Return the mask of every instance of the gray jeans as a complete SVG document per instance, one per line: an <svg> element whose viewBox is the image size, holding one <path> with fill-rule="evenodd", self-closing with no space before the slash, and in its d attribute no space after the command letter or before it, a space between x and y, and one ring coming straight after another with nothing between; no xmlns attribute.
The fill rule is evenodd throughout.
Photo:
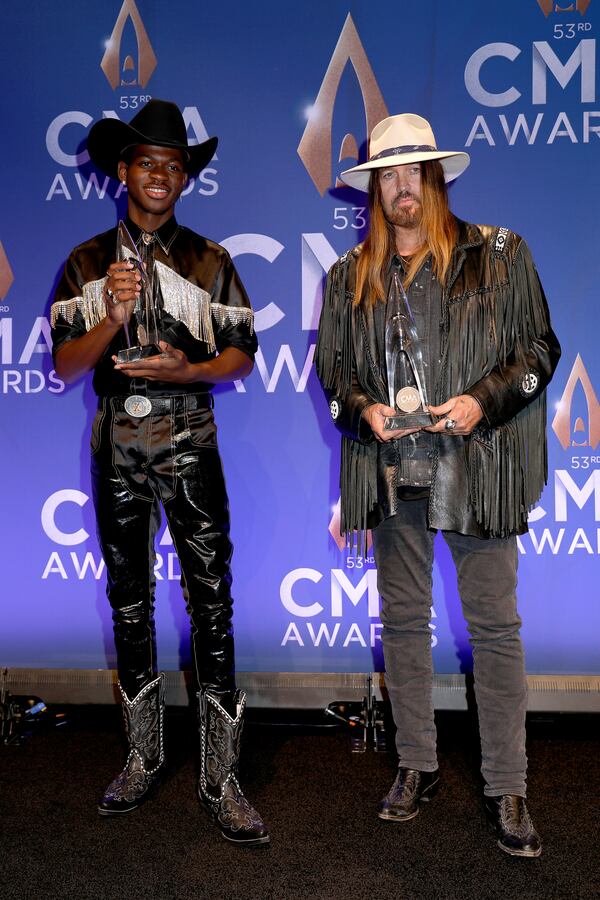
<svg viewBox="0 0 600 900"><path fill-rule="evenodd" d="M459 592L473 650L475 692L478 710L485 795L492 796L507 794L526 795L525 719L527 696L523 649L519 633L521 622L516 607L517 546L515 537L485 540L452 532L443 532L457 570ZM430 619L434 531L427 527L427 499L399 501L398 513L382 522L373 532L375 559L378 571L378 586L382 599L383 642L387 685L397 732L396 742L400 765L424 771L433 771L437 768L436 735L432 697L432 664Z"/></svg>

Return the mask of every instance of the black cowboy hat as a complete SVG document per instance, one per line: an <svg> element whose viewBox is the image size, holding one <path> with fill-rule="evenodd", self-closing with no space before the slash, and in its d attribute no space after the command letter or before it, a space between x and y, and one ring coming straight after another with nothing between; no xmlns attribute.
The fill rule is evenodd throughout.
<svg viewBox="0 0 600 900"><path fill-rule="evenodd" d="M93 125L89 133L87 144L88 151L93 163L100 169L111 177L118 178L117 166L127 148L140 144L176 148L181 150L186 160L185 167L190 174L198 173L209 163L215 152L218 141L217 137L212 137L200 144L192 146L188 144L185 124L179 108L172 102L156 99L152 99L146 103L128 124L116 119L108 118L100 120Z"/></svg>

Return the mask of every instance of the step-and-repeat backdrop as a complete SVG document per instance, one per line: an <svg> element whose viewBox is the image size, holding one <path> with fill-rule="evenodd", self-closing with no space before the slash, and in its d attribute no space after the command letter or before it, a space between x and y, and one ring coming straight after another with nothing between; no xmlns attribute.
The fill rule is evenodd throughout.
<svg viewBox="0 0 600 900"><path fill-rule="evenodd" d="M217 418L232 507L238 668L259 671L366 671L383 668L374 558L349 552L338 534L338 441L314 372L313 360L323 277L330 264L365 234L365 196L339 185L336 173L365 157L367 133L385 115L411 110L431 120L441 148L469 151L472 165L450 190L453 210L470 221L508 226L527 237L546 289L564 354L549 393L550 479L527 536L520 539L519 589L529 672L598 672L598 557L600 546L599 184L600 110L597 41L600 28L600 0L460 0L353 2L315 0L201 3L190 0L38 0L3 6L0 270L0 363L2 478L0 666L114 667L111 624L90 498L88 440L95 403L89 382L66 387L52 369L48 315L54 285L71 247L114 224L127 206L121 186L90 167L85 145L89 126L102 115L129 120L150 97L173 99L183 108L191 141L219 135L218 156L186 190L176 212L181 222L227 246L255 304L260 348L252 376L217 392ZM188 634L176 555L164 524L157 543L157 621L161 667L174 670L189 661ZM469 666L468 643L449 554L439 536L431 630L437 672L460 672Z"/></svg>

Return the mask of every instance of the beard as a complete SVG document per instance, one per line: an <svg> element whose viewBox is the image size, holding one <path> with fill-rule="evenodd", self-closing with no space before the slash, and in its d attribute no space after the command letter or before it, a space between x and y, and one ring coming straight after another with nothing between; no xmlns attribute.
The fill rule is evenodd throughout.
<svg viewBox="0 0 600 900"><path fill-rule="evenodd" d="M422 206L419 200L413 196L407 193L401 193L392 201L391 208L384 208L384 213L387 220L390 224L407 228L417 228L421 225L423 213ZM413 201L412 207L397 206L398 201L409 199Z"/></svg>

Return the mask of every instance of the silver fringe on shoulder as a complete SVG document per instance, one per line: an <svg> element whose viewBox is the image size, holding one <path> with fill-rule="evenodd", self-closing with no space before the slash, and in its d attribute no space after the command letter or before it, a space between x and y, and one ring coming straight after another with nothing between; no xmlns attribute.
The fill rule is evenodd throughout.
<svg viewBox="0 0 600 900"><path fill-rule="evenodd" d="M211 352L215 350L215 341L211 318L211 311L210 294L198 286L191 283L168 267L159 261L155 261L155 270L159 278L164 308L173 318L184 323L194 338L205 342Z"/></svg>
<svg viewBox="0 0 600 900"><path fill-rule="evenodd" d="M52 304L50 316L51 325L53 328L60 317L64 319L72 325L76 314L79 311L83 318L86 332L90 330L101 322L106 314L103 292L104 286L107 279L105 278L86 283L83 287L81 297L75 297L65 301L59 301Z"/></svg>
<svg viewBox="0 0 600 900"><path fill-rule="evenodd" d="M254 328L254 313L249 307L230 307L217 303L211 303L210 293L191 283L159 261L155 261L155 270L159 279L164 308L167 313L186 326L194 338L206 343L209 352L214 352L216 348L214 322L217 332L228 326L246 325L252 335ZM107 277L84 284L81 296L52 303L50 319L53 328L60 317L72 325L78 311L82 315L86 332L100 323L106 314L103 290Z"/></svg>
<svg viewBox="0 0 600 900"><path fill-rule="evenodd" d="M212 302L211 307L212 315L217 325L219 330L228 326L236 326L240 324L245 324L248 328L251 335L254 331L254 314L251 308L243 307L229 307L225 305Z"/></svg>

